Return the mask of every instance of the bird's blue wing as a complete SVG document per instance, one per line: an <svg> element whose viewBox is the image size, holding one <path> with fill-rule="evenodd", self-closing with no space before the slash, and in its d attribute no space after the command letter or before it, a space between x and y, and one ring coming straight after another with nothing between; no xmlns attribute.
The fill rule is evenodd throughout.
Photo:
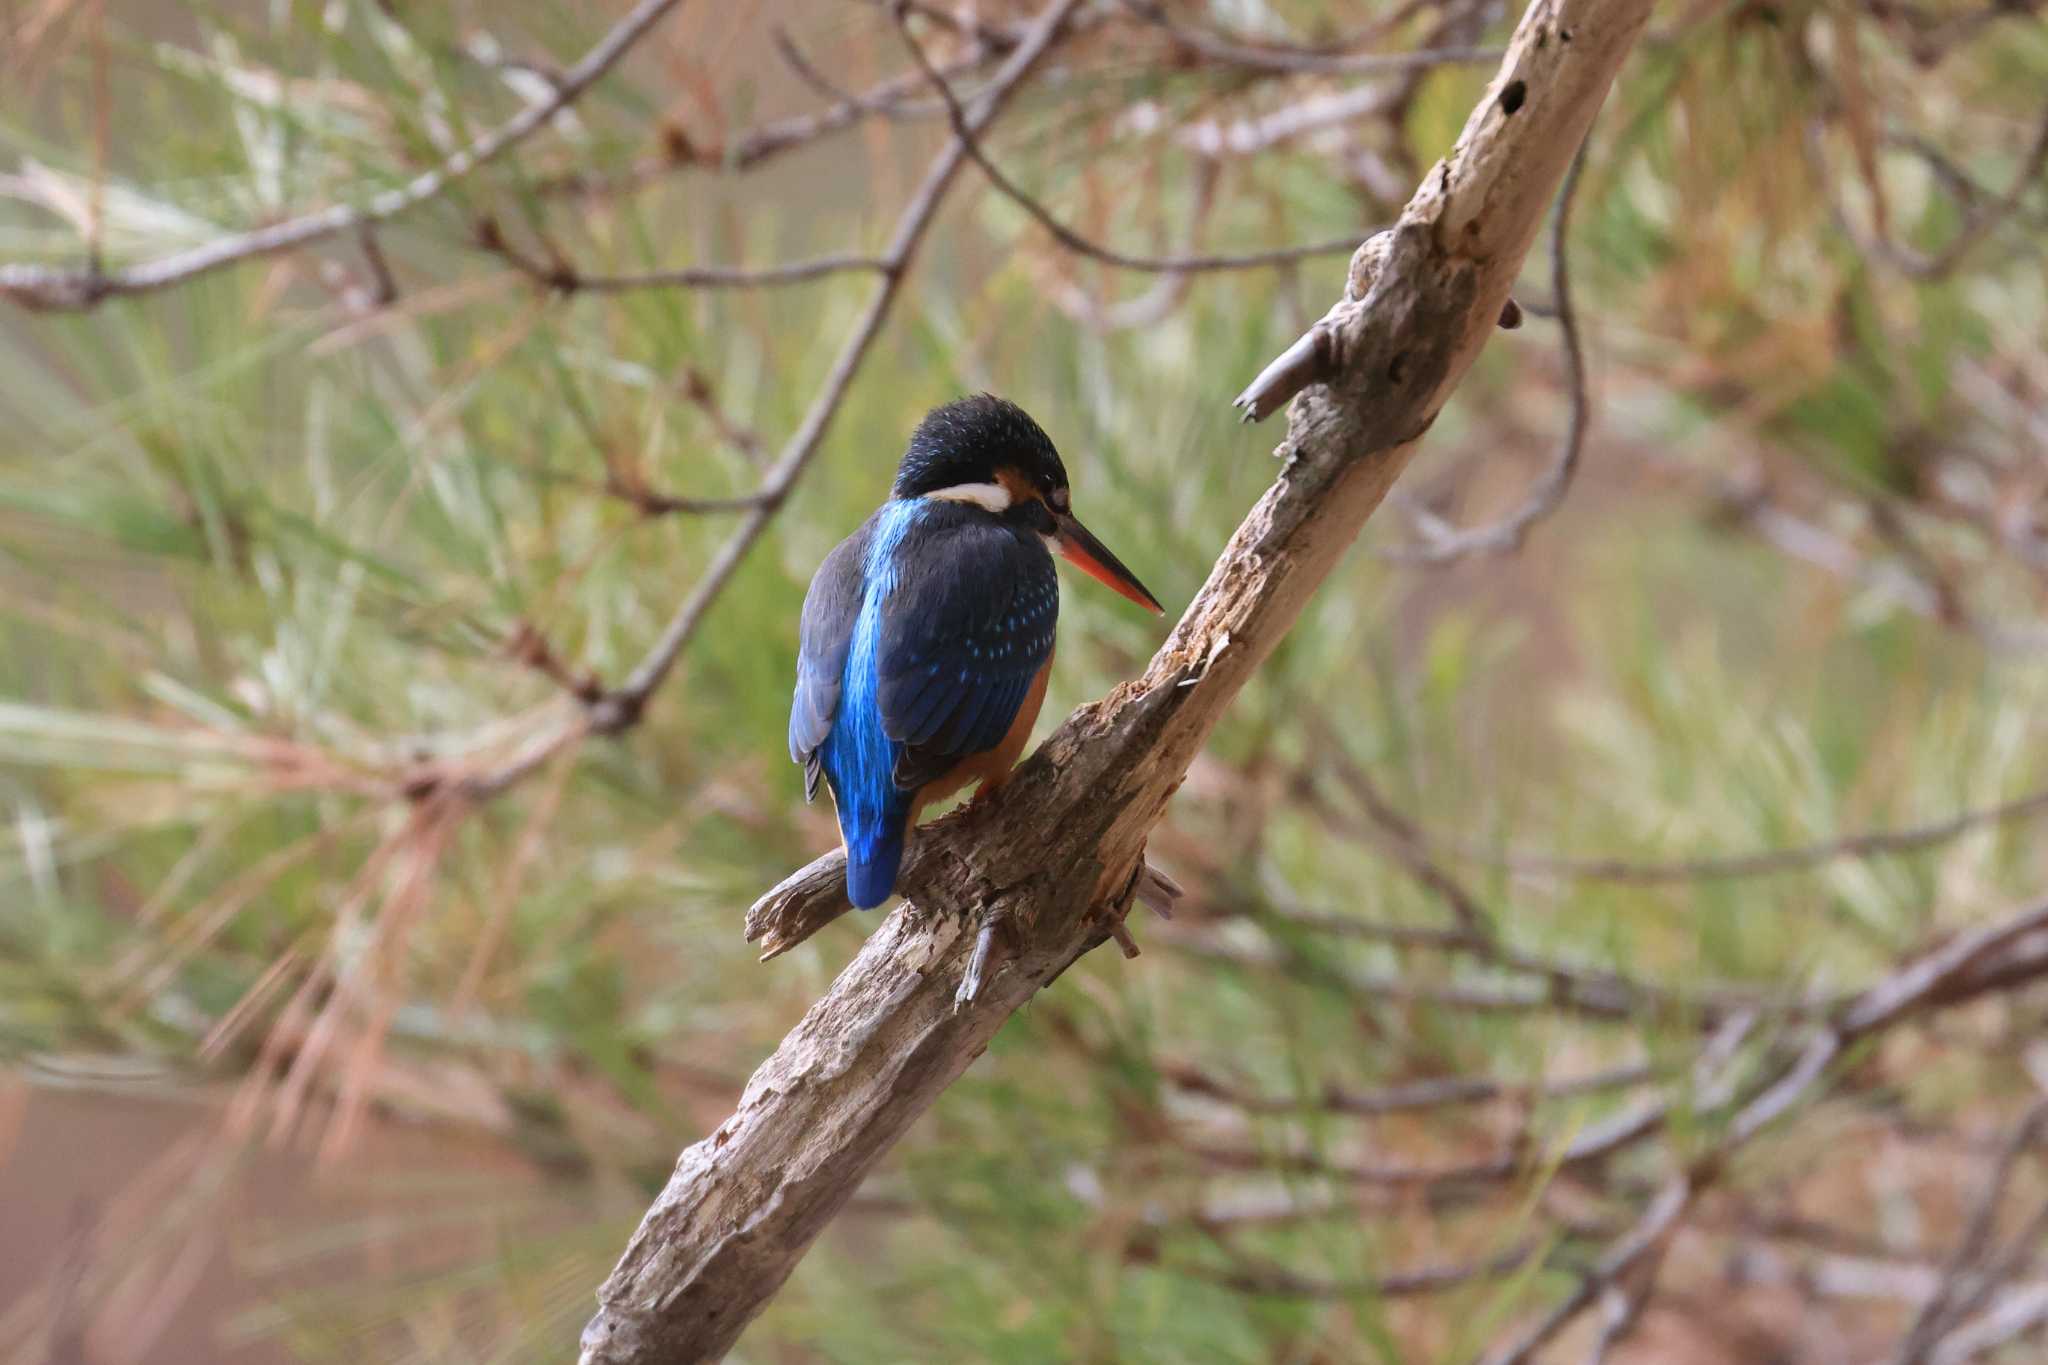
<svg viewBox="0 0 2048 1365"><path fill-rule="evenodd" d="M805 767L807 801L814 797L821 773L820 749L830 733L839 704L847 658L864 591L863 563L872 531L872 520L842 542L823 561L809 586L802 611L797 676L788 731L791 758Z"/></svg>
<svg viewBox="0 0 2048 1365"><path fill-rule="evenodd" d="M937 512L920 533L905 537L893 559L894 584L882 607L877 654L878 701L884 733L903 746L894 768L894 785L907 792L936 779L964 758L996 747L1008 732L1036 676L1053 652L1059 590L1051 556L1036 536L970 517Z"/></svg>

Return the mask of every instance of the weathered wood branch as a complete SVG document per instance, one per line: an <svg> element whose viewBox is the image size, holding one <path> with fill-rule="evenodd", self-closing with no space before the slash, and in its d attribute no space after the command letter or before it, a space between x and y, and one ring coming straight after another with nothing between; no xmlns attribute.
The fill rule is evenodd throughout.
<svg viewBox="0 0 2048 1365"><path fill-rule="evenodd" d="M599 1295L600 1309L583 1334L584 1365L712 1360L726 1352L892 1143L985 1048L1004 1020L1075 960L1122 928L1149 833L1222 715L1353 541L1498 323L1555 190L1650 10L1649 0L1538 0L1523 17L1498 73L1450 154L1430 172L1394 227L1359 249L1344 297L1317 328L1312 371L1289 373L1309 386L1293 408L1279 475L1236 532L1198 596L1141 678L1074 712L995 800L922 831L908 855L904 883L913 899L883 922L839 978L752 1078L732 1117L686 1151ZM749 916L749 932L775 951L801 941L845 905L828 857L786 882ZM1003 925L1001 959L987 966L972 1004L955 1005L983 922Z"/></svg>

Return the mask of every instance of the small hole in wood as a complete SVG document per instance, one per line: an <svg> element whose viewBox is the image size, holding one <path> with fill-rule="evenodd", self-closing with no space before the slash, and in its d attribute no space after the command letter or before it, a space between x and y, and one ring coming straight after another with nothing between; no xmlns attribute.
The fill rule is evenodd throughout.
<svg viewBox="0 0 2048 1365"><path fill-rule="evenodd" d="M1498 102L1505 116L1511 116L1523 106L1527 93L1525 81L1518 79L1509 83L1501 92Z"/></svg>
<svg viewBox="0 0 2048 1365"><path fill-rule="evenodd" d="M1409 358L1407 352L1401 352L1394 357L1390 363L1387 373L1388 380L1397 385L1403 382Z"/></svg>

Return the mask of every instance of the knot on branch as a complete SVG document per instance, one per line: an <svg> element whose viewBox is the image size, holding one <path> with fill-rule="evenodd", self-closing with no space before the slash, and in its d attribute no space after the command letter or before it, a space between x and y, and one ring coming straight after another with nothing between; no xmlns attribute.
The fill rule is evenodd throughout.
<svg viewBox="0 0 2048 1365"><path fill-rule="evenodd" d="M1432 202L1410 207L1398 224L1369 238L1353 255L1343 297L1305 334L1279 355L1233 402L1247 421L1262 420L1308 387L1318 384L1346 390L1345 439L1334 443L1349 459L1415 439L1433 422L1438 401L1461 368L1459 353L1485 334L1470 315L1478 307L1484 271L1479 263L1435 249ZM1522 310L1505 296L1484 313L1483 329L1518 327Z"/></svg>

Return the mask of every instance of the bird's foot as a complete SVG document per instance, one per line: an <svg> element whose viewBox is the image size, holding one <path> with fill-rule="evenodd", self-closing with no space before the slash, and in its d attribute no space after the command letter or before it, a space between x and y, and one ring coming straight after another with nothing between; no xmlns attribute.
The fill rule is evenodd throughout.
<svg viewBox="0 0 2048 1365"><path fill-rule="evenodd" d="M1185 894L1182 887L1169 874L1142 860L1120 898L1103 910L1106 932L1128 960L1140 956L1140 949L1126 925L1127 915L1134 904L1143 904L1161 918L1171 921L1175 902ZM1016 952L1009 920L1003 914L984 911L978 920L974 944L955 996L955 1011L975 1003L984 985L1009 963Z"/></svg>

